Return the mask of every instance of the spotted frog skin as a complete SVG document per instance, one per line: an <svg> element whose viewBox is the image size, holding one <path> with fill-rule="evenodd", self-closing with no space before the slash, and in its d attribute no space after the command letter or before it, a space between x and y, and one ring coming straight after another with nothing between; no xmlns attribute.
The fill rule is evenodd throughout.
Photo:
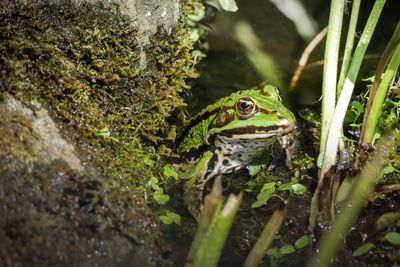
<svg viewBox="0 0 400 267"><path fill-rule="evenodd" d="M273 146L278 143L285 147L289 142L288 136L295 128L295 116L282 104L278 89L271 85L265 85L264 87L236 92L205 108L191 120L176 142L176 152L186 159L185 163L175 167L181 179L186 179L184 194L184 200L190 211L197 218L201 201L202 193L205 183L215 176L235 172L261 156L263 152L272 150Z"/></svg>

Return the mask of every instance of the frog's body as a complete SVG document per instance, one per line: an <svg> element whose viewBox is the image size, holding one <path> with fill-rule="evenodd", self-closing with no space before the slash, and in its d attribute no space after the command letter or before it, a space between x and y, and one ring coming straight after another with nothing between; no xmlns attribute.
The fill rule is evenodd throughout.
<svg viewBox="0 0 400 267"><path fill-rule="evenodd" d="M177 141L177 153L186 158L187 162L178 168L181 179L188 179L185 191L185 202L191 206L201 194L206 181L218 175L234 172L248 164L277 143L285 144L287 134L293 131L295 127L295 117L283 104L276 88L271 85L267 85L260 89L252 89L234 93L207 107L192 119Z"/></svg>

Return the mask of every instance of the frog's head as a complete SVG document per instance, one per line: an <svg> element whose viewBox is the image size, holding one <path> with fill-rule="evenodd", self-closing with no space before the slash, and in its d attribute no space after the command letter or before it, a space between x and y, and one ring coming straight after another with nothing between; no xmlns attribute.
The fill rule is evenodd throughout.
<svg viewBox="0 0 400 267"><path fill-rule="evenodd" d="M278 136L287 134L294 130L295 126L295 116L282 104L278 89L271 85L267 85L260 89L253 89L234 93L229 96L222 99L214 104L216 115L209 125L206 139L208 143L210 137L220 136L224 136L235 139L257 139L268 138L272 136Z"/></svg>

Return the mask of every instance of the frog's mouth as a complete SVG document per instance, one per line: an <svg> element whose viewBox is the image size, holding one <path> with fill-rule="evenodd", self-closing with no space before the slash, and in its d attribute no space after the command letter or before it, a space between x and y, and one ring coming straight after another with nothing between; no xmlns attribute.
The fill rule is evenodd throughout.
<svg viewBox="0 0 400 267"><path fill-rule="evenodd" d="M295 124L288 124L287 125L283 125L261 126L249 126L227 130L218 133L219 136L224 136L229 138L252 139L263 139L268 138L274 136L282 136L291 133L295 128Z"/></svg>

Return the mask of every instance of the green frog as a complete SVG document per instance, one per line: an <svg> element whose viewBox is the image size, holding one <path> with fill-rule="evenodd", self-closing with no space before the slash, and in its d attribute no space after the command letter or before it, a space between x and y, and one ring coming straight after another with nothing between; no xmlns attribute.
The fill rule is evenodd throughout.
<svg viewBox="0 0 400 267"><path fill-rule="evenodd" d="M233 93L208 106L193 118L177 139L175 145L176 152L187 161L183 164L174 166L181 179L186 179L184 187L184 201L192 215L198 219L202 196L205 183L215 176L235 172L260 157L263 152L269 151L278 143L286 149L292 142L291 134L295 128L295 116L283 105L278 89L272 85L266 85L261 88L246 90Z"/></svg>

